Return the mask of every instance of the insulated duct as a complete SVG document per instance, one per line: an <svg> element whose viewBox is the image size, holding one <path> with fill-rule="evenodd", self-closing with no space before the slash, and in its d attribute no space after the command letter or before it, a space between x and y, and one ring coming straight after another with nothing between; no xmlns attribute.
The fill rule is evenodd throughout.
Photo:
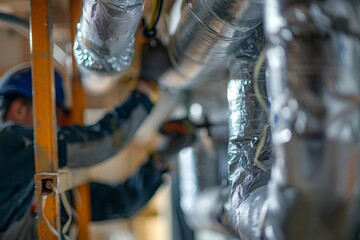
<svg viewBox="0 0 360 240"><path fill-rule="evenodd" d="M232 225L229 223L229 219L224 210L224 204L227 200L231 189L218 182L215 176L219 173L213 170L216 170L218 162L212 157L207 155L198 143L197 144L192 147L185 148L180 152L178 168L180 180L180 201L181 207L184 213L187 224L195 231L200 231L205 229L222 233L229 236L238 236ZM223 148L226 145L219 143ZM217 159L223 161L227 159Z"/></svg>
<svg viewBox="0 0 360 240"><path fill-rule="evenodd" d="M171 71L163 77L162 82L165 86L186 88L190 86L195 80L209 78L210 74L214 75L220 73L222 68L225 72L226 60L229 54L236 50L242 41L251 34L255 27L262 22L263 8L263 0L226 0L222 1L210 0L184 0L184 2L180 20L175 32L171 37L168 47L169 55L176 71Z"/></svg>
<svg viewBox="0 0 360 240"><path fill-rule="evenodd" d="M81 72L84 85L90 92L97 93L102 92L113 86L121 73L129 67L132 62L134 51L134 35L143 12L144 0L84 0L81 20L78 26L78 31L75 39L74 48L74 56Z"/></svg>
<svg viewBox="0 0 360 240"><path fill-rule="evenodd" d="M190 119L200 125L205 123L205 115L209 125L205 128L200 128L197 132L197 141L191 146L179 152L177 168L179 178L180 200L181 206L184 213L185 219L189 226L197 232L206 229L219 232L228 233L224 227L219 224L217 217L222 207L222 182L227 179L227 167L228 157L227 153L228 133L228 111L226 94L227 84L227 79L223 78L218 81L211 81L206 84L202 84L190 90L186 91L186 103L189 107L189 115Z"/></svg>
<svg viewBox="0 0 360 240"><path fill-rule="evenodd" d="M227 161L228 157L226 153L228 138L228 112L226 94L227 81L225 78L218 81L209 82L206 86L202 85L189 91L186 91L186 103L189 107L189 118L197 124L203 126L196 131L197 135L197 141L185 152L180 152L179 157L179 172L180 182L184 189L183 196L187 194L185 190L191 185L190 182L194 182L196 188L195 195L201 193L204 189L221 184L221 179L226 179L228 176L220 172L220 169L227 166Z"/></svg>
<svg viewBox="0 0 360 240"><path fill-rule="evenodd" d="M180 197L180 204L186 218L187 223L194 229L201 228L213 228L212 218L204 217L214 202L214 198L202 198L205 189L216 186L217 184L217 163L213 156L207 155L202 148L201 143L197 142L194 146L186 148L180 151L178 158L179 158L178 164Z"/></svg>
<svg viewBox="0 0 360 240"><path fill-rule="evenodd" d="M265 210L265 202L267 194L267 190L266 185L270 178L270 171L273 160L271 153L270 133L268 127L268 121L267 114L258 101L254 87L255 82L253 80L254 70L258 57L264 46L265 40L261 24L257 29L240 47L231 63L230 76L230 80L228 84L228 100L230 113L229 122L229 132L230 130L228 153L230 158L229 165L229 182L231 187L230 200L226 205L226 212L239 235L241 239L259 239L261 234L262 214ZM265 75L265 67L261 67L259 78L257 82L260 92L261 98L268 102ZM259 163L255 164L256 151L260 151L257 159ZM260 142L262 137L266 140L262 147Z"/></svg>
<svg viewBox="0 0 360 240"><path fill-rule="evenodd" d="M277 120L273 136L276 159L269 185L268 209L264 230L264 239L316 239L320 240L343 239L358 239L360 226L360 67L360 2L356 0L307 1L301 0L267 0L265 10L266 33L271 46L267 54L270 70L270 79L272 100L272 111Z"/></svg>

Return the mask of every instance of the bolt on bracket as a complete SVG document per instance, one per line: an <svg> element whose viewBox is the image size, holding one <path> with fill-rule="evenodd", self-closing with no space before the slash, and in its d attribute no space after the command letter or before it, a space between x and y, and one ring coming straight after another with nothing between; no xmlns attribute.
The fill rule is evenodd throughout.
<svg viewBox="0 0 360 240"><path fill-rule="evenodd" d="M43 195L41 196L50 195L54 195L58 193L59 174L57 173L38 173L40 174L35 174L34 178L35 188L36 194Z"/></svg>

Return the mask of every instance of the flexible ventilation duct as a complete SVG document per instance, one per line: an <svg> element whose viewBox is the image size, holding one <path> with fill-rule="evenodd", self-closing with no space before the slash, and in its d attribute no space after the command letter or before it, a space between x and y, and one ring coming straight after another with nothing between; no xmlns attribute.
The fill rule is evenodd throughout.
<svg viewBox="0 0 360 240"><path fill-rule="evenodd" d="M242 239L256 239L260 238L261 232L261 215L265 209L265 200L267 195L266 186L270 178L270 171L273 160L271 154L271 147L269 130L266 130L268 122L266 111L261 106L254 91L254 83L253 78L255 65L259 55L265 44L264 35L262 29L262 25L260 25L250 38L243 43L235 54L231 64L230 75L230 80L228 86L228 100L230 113L229 122L229 131L230 131L228 152L230 157L229 166L229 178L231 189L230 202L226 206L228 215L233 218L231 221ZM265 77L265 68L263 66L259 75L258 84L261 96L267 102L267 93ZM256 154L257 150L261 151L258 158L260 169L255 162ZM259 144L261 136L266 138L264 146Z"/></svg>
<svg viewBox="0 0 360 240"><path fill-rule="evenodd" d="M204 217L204 213L207 212L214 203L213 198L208 202L201 197L203 194L206 188L217 186L217 178L216 180L217 172L216 159L212 156L205 154L200 143L199 142L193 146L183 149L179 154L178 168L179 174L179 187L181 196L180 201L181 207L185 215L188 224L193 228L207 228L209 226L213 227L211 223L212 219Z"/></svg>
<svg viewBox="0 0 360 240"><path fill-rule="evenodd" d="M95 93L102 92L110 88L116 81L121 73L129 67L132 61L134 52L134 35L143 12L144 0L84 0L81 20L78 26L78 30L74 45L74 55L81 72L84 85L89 90Z"/></svg>
<svg viewBox="0 0 360 240"><path fill-rule="evenodd" d="M182 150L179 155L179 164L178 168L180 180L180 202L187 224L195 231L200 231L205 229L220 232L226 235L233 236L238 236L232 224L229 223L230 219L224 211L224 205L228 198L230 189L216 181L213 177L217 175L216 168L216 160L206 155L199 145L194 146ZM221 161L227 159L218 159Z"/></svg>
<svg viewBox="0 0 360 240"><path fill-rule="evenodd" d="M273 134L273 141L275 148L276 160L269 185L268 209L264 231L264 239L327 239L358 239L360 226L360 97L360 23L360 2L353 0L315 1L284 0L267 0L266 5L266 31L271 47L267 54L270 70L270 82L273 96L272 109L277 120L276 129Z"/></svg>
<svg viewBox="0 0 360 240"><path fill-rule="evenodd" d="M262 219L261 214L265 212L266 186L270 177L270 170L272 162L270 147L270 133L266 137L265 145L261 149L259 159L265 171L257 167L254 162L255 155L261 136L266 134L265 128L268 123L265 111L261 107L254 93L253 73L258 56L265 43L262 28L262 1L187 1L183 11L179 26L170 40L169 50L175 69L181 74L176 77L169 75L163 78L168 86L193 87L200 79L209 78L211 71L219 71L227 66L227 61L231 60L230 75L230 80L228 86L228 99L230 114L229 168L231 193L213 188L200 194L196 186L196 175L187 178L187 186L192 188L188 190L190 200L188 205L193 218L192 225L196 227L202 226L206 228L212 225L213 229L232 234L236 231L242 239L252 239L260 236ZM267 99L265 77L265 71L263 67L260 74L259 85L262 97ZM213 205L213 211L200 211ZM198 202L206 207L199 207ZM188 169L187 173L195 173ZM231 59L235 52L236 58ZM199 84L200 88L206 84ZM187 157L189 161L194 158ZM194 167L194 163L188 166ZM229 193L227 197L224 193Z"/></svg>
<svg viewBox="0 0 360 240"><path fill-rule="evenodd" d="M189 117L199 124L203 124L204 116L206 116L210 124L207 129L203 128L199 129L197 136L197 140L194 145L182 150L178 156L179 160L177 166L179 182L181 207L184 213L185 219L190 227L197 231L208 229L227 233L226 229L218 223L217 214L221 212L222 204L222 188L221 183L227 179L227 167L228 157L227 153L228 137L228 111L226 94L227 84L227 79L223 78L218 81L212 81L187 91L187 98L186 103L190 106Z"/></svg>
<svg viewBox="0 0 360 240"><path fill-rule="evenodd" d="M210 74L214 75L224 70L227 56L236 49L243 40L250 35L254 28L261 23L263 12L262 0L227 0L223 1L209 0L186 0L182 11L180 20L175 32L171 37L168 48L170 57L175 68L176 72L171 72L163 77L163 84L167 86L185 88L192 85L195 80L209 78Z"/></svg>

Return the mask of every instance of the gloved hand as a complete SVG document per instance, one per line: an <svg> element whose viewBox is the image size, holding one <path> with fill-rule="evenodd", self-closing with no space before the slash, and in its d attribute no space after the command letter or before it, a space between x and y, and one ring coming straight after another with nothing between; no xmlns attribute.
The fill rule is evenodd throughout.
<svg viewBox="0 0 360 240"><path fill-rule="evenodd" d="M186 147L190 146L194 143L196 138L195 134L196 130L196 125L187 118L182 118L184 119L179 119L167 121L163 123L160 127L159 132L164 136L164 140L158 148L158 153L162 161L165 162L169 161L182 149Z"/></svg>
<svg viewBox="0 0 360 240"><path fill-rule="evenodd" d="M165 71L169 69L172 65L165 46L161 42L161 41L156 39L149 42L144 45L142 49L141 56L141 60L139 73L139 77L143 79L150 80L158 83L159 78L163 75Z"/></svg>
<svg viewBox="0 0 360 240"><path fill-rule="evenodd" d="M142 79L140 79L137 81L136 90L137 90L148 96L148 97L151 101L153 104L157 102L160 96L159 89L159 88L154 82Z"/></svg>

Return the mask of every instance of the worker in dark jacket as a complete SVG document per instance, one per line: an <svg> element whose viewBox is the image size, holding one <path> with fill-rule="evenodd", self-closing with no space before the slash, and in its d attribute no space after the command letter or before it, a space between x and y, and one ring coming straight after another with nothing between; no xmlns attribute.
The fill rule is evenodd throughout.
<svg viewBox="0 0 360 240"><path fill-rule="evenodd" d="M34 200L34 185L33 180L35 172L34 155L34 142L33 129L31 68L27 66L14 69L3 76L0 94L3 98L1 104L1 117L3 121L0 128L0 239L33 239L28 236L36 236L35 218L36 214L33 210ZM134 135L139 126L154 106L151 98L154 88L143 81L139 81L137 88L131 93L127 100L114 108L95 124L86 126L73 125L59 127L57 136L58 142L58 156L59 168L66 166L71 167L81 167L93 165L105 160L122 149ZM98 183L90 183L91 195L92 221L98 221L131 216L146 204L162 183L162 175L166 170L165 164L161 159L161 152L156 158L151 154L146 163L132 176L123 183L116 185L106 185ZM60 74L55 71L55 83L56 101L58 122L61 122L62 115L68 111L65 102L65 97ZM171 146L175 153L184 142L175 141L179 144L179 148Z"/></svg>

